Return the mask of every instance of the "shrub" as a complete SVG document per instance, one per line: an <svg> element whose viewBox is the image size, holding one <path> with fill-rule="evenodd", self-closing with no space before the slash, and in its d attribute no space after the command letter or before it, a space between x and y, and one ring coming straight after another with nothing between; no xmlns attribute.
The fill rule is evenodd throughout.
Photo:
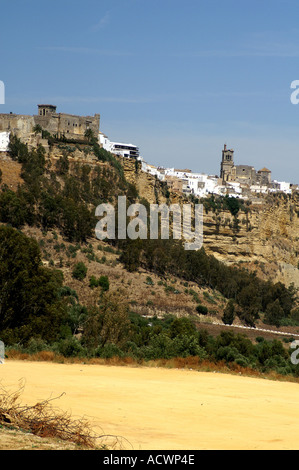
<svg viewBox="0 0 299 470"><path fill-rule="evenodd" d="M59 353L65 357L74 357L82 355L84 351L83 347L82 346L78 340L74 337L70 337L63 340L61 340L57 343L53 349L56 349Z"/></svg>
<svg viewBox="0 0 299 470"><path fill-rule="evenodd" d="M89 287L93 289L94 288L98 286L98 281L95 276L91 276L91 277L89 281Z"/></svg>
<svg viewBox="0 0 299 470"><path fill-rule="evenodd" d="M46 342L42 340L43 339L36 337L38 338L31 338L28 343L26 350L31 354L43 351L49 349L49 347Z"/></svg>
<svg viewBox="0 0 299 470"><path fill-rule="evenodd" d="M173 338L177 336L181 335L191 336L191 335L195 336L196 332L196 328L194 324L190 319L186 317L181 317L183 318L175 318L171 324L169 330L170 337Z"/></svg>
<svg viewBox="0 0 299 470"><path fill-rule="evenodd" d="M108 276L100 276L99 281L98 279L98 284L102 289L105 292L109 290L109 281Z"/></svg>
<svg viewBox="0 0 299 470"><path fill-rule="evenodd" d="M196 311L200 314L207 315L208 313L208 308L200 304L198 304L196 308Z"/></svg>
<svg viewBox="0 0 299 470"><path fill-rule="evenodd" d="M95 276L91 276L89 283L89 287L92 288L101 287L103 292L105 292L109 290L109 281L108 276L102 276L99 278L97 280Z"/></svg>
<svg viewBox="0 0 299 470"><path fill-rule="evenodd" d="M146 284L149 285L154 285L152 278L149 276L147 276L146 280Z"/></svg>
<svg viewBox="0 0 299 470"><path fill-rule="evenodd" d="M123 351L116 345L112 343L108 343L103 346L102 348L101 346L96 349L95 353L96 357L100 357L102 358L109 359L115 357L123 357L124 355Z"/></svg>
<svg viewBox="0 0 299 470"><path fill-rule="evenodd" d="M72 273L73 278L77 279L82 281L86 276L87 272L87 268L83 262L78 262L75 266Z"/></svg>

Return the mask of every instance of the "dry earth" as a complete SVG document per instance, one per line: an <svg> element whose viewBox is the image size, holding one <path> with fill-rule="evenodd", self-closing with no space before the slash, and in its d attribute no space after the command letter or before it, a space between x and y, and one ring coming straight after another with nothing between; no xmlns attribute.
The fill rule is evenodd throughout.
<svg viewBox="0 0 299 470"><path fill-rule="evenodd" d="M26 379L25 388L21 398L22 403L31 405L48 398L61 396L55 406L64 411L71 412L74 418L84 417L88 418L97 432L125 437L123 444L127 449L148 450L261 449L298 449L299 395L299 384L273 381L226 374L155 368L146 368L77 364L59 364L11 360L7 360L0 368L1 385L11 390L17 390L20 379ZM19 438L16 432L13 439L7 442L7 435L0 431L0 449L35 448L59 448L59 444L38 439L34 442L24 443L25 437Z"/></svg>
<svg viewBox="0 0 299 470"><path fill-rule="evenodd" d="M56 450L77 450L78 448L75 444L69 443L62 441L54 439L47 438L43 438L29 433L24 432L20 430L5 428L0 428L0 451L15 450Z"/></svg>

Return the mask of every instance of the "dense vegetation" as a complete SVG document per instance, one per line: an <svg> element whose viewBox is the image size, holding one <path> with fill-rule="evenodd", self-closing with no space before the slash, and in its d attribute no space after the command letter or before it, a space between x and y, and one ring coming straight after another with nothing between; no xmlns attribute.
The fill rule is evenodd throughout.
<svg viewBox="0 0 299 470"><path fill-rule="evenodd" d="M39 247L37 243L11 227L1 226L0 231L0 328L2 340L6 343L19 342L27 343L31 337L39 336L51 341L57 339L66 311L59 295L63 280L60 272L55 270L42 267Z"/></svg>
<svg viewBox="0 0 299 470"><path fill-rule="evenodd" d="M85 164L74 164L71 172L67 149L57 162L55 168L49 168L46 161L44 148L40 146L36 149L29 151L28 147L12 134L10 141L9 149L10 157L22 164L22 176L25 182L15 193L3 184L0 196L0 222L6 223L17 228L21 228L26 224L40 227L45 231L55 228L59 229L68 241L74 241L85 242L87 238L94 235L94 229L97 221L95 217L95 207L102 202L112 201L118 192L133 201L137 196L136 189L125 180L121 167L114 157L94 143L88 145L88 151L93 151L98 160L108 164L92 168Z"/></svg>
<svg viewBox="0 0 299 470"><path fill-rule="evenodd" d="M140 362L163 359L170 360L174 358L197 359L199 364L218 364L232 370L252 370L262 374L274 371L278 374L299 377L299 366L292 363L291 356L294 350L276 339L269 341L257 336L255 344L244 335L225 330L216 337L211 335L202 327L198 328L189 318L178 318L171 316L166 316L163 320L156 317L146 318L132 312L122 302L118 302L118 295L113 294L103 297L98 308L81 313L84 325L84 332L80 340L69 333L55 342L50 343L38 338L33 338L24 346L14 346L13 349L33 354L42 351L49 351L60 354L68 358L75 357L84 359L99 358L108 359L115 357L122 359L129 358L135 361ZM289 337L288 342L293 339Z"/></svg>
<svg viewBox="0 0 299 470"><path fill-rule="evenodd" d="M199 285L218 290L225 297L232 300L236 305L236 311L239 317L250 326L254 326L255 322L263 311L266 315L266 321L270 324L278 326L284 319L289 318L295 305L295 291L293 287L286 288L284 284L263 281L253 273L246 270L225 265L213 256L206 254L203 248L197 251L186 251L181 243L173 240L141 240L128 240L120 242L122 253L120 258L128 270L133 271L142 266L162 276L168 273L189 281L195 282Z"/></svg>

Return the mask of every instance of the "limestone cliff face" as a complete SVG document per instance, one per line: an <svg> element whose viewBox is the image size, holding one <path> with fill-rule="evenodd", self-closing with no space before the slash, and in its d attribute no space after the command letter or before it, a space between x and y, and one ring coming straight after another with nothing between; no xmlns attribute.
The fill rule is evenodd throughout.
<svg viewBox="0 0 299 470"><path fill-rule="evenodd" d="M284 282L288 285L293 282L299 288L299 272L298 267L299 255L299 201L294 199L276 199L261 200L261 204L251 204L249 213L240 212L237 216L238 221L237 226L234 218L228 211L216 214L210 211L204 214L204 246L207 252L212 254L217 258L226 263L237 264L256 270L261 277Z"/></svg>
<svg viewBox="0 0 299 470"><path fill-rule="evenodd" d="M204 214L204 222L205 244L208 250L217 254L219 258L224 257L226 261L234 262L237 261L248 261L249 256L252 261L267 262L274 262L278 260L288 263L297 265L299 252L299 218L296 212L299 208L299 204L289 200L280 201L275 204L265 201L258 205L251 204L250 211L246 214L241 210L237 216L238 224L236 229L234 217L227 211L216 214L210 211Z"/></svg>
<svg viewBox="0 0 299 470"><path fill-rule="evenodd" d="M139 164L133 160L124 158L120 160L123 166L125 176L128 182L135 185L139 195L147 200L151 204L161 203L165 203L167 199L166 196L165 186L154 176L150 174L146 173L142 171Z"/></svg>
<svg viewBox="0 0 299 470"><path fill-rule="evenodd" d="M294 282L299 286L299 272L297 268L299 260L299 219L297 215L298 205L291 200L280 201L275 204L265 201L259 205L251 205L249 214L238 213L239 229L233 228L234 220L229 212L216 215L210 212L204 215L204 244L206 251L212 253L219 259L228 263L241 263L250 264L258 271L277 280L285 280L289 283Z"/></svg>

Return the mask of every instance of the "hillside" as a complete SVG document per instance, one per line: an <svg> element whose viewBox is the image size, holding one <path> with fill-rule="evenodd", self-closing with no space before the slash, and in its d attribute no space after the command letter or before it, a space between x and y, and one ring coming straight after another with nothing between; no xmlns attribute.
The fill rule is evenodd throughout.
<svg viewBox="0 0 299 470"><path fill-rule="evenodd" d="M240 206L237 216L234 215L213 197L202 201L195 201L204 203L204 247L206 251L225 263L237 265L256 271L258 275L264 278L282 282L289 286L292 282L299 288L299 272L298 268L299 258L299 197L295 195L291 197L282 194L270 196L262 196ZM122 166L126 180L136 189L136 193L150 203L177 203L181 204L191 202L183 195L170 191L166 198L167 187L155 177L142 171L140 167L132 160L115 157ZM87 167L92 170L100 168L112 168L105 162L101 162L91 153L78 149L79 146L68 145L67 148L56 146L52 148L48 162L48 170L53 170L57 172L57 164L67 155L69 168L73 171L77 164ZM2 173L2 184L7 184L9 188L16 190L18 185L23 181L21 177L21 164L6 156L0 160L0 169ZM117 194L112 194L113 199Z"/></svg>
<svg viewBox="0 0 299 470"><path fill-rule="evenodd" d="M3 254L7 248L5 242L24 247L24 274L20 281L25 286L20 289L11 279L12 298L3 311L7 310L0 323L1 335L8 347L18 343L31 348L53 347L63 354L118 354L130 354L140 358L180 355L201 355L217 361L221 358L247 366L268 367L276 339L281 339L283 348L278 350L283 359L273 365L280 368L280 373L293 373L287 358L291 335L299 335L299 329L296 288L298 284L298 223L299 203L298 198L281 196L256 200L252 203L213 197L200 201L194 201L171 191L154 176L144 173L137 162L117 157L105 151L94 141L78 144L51 142L49 155L41 146L30 152L18 139L12 139L9 156L0 161L2 176L2 191L0 195L0 223L14 227L18 232L3 230ZM117 195L126 195L128 203L141 202L146 206L151 203L179 203L202 202L204 206L204 247L200 252L185 252L181 243L170 240L125 240L101 241L95 238L95 207L102 202L115 203ZM36 263L26 264L26 239L37 241L28 249L33 250ZM33 275L37 280L30 298L28 284ZM239 338L242 332L250 339L254 349ZM3 280L12 270L3 263ZM221 341L225 341L225 352L217 353ZM20 305L26 305L22 319L18 311ZM271 344L260 344L256 337L262 337ZM6 283L1 287L6 296ZM262 353L263 348L270 348L266 354ZM187 320L176 323L175 318ZM240 331L237 326L249 327ZM8 250L6 258L14 254ZM43 267L38 267L39 258ZM32 307L37 313L32 316Z"/></svg>

